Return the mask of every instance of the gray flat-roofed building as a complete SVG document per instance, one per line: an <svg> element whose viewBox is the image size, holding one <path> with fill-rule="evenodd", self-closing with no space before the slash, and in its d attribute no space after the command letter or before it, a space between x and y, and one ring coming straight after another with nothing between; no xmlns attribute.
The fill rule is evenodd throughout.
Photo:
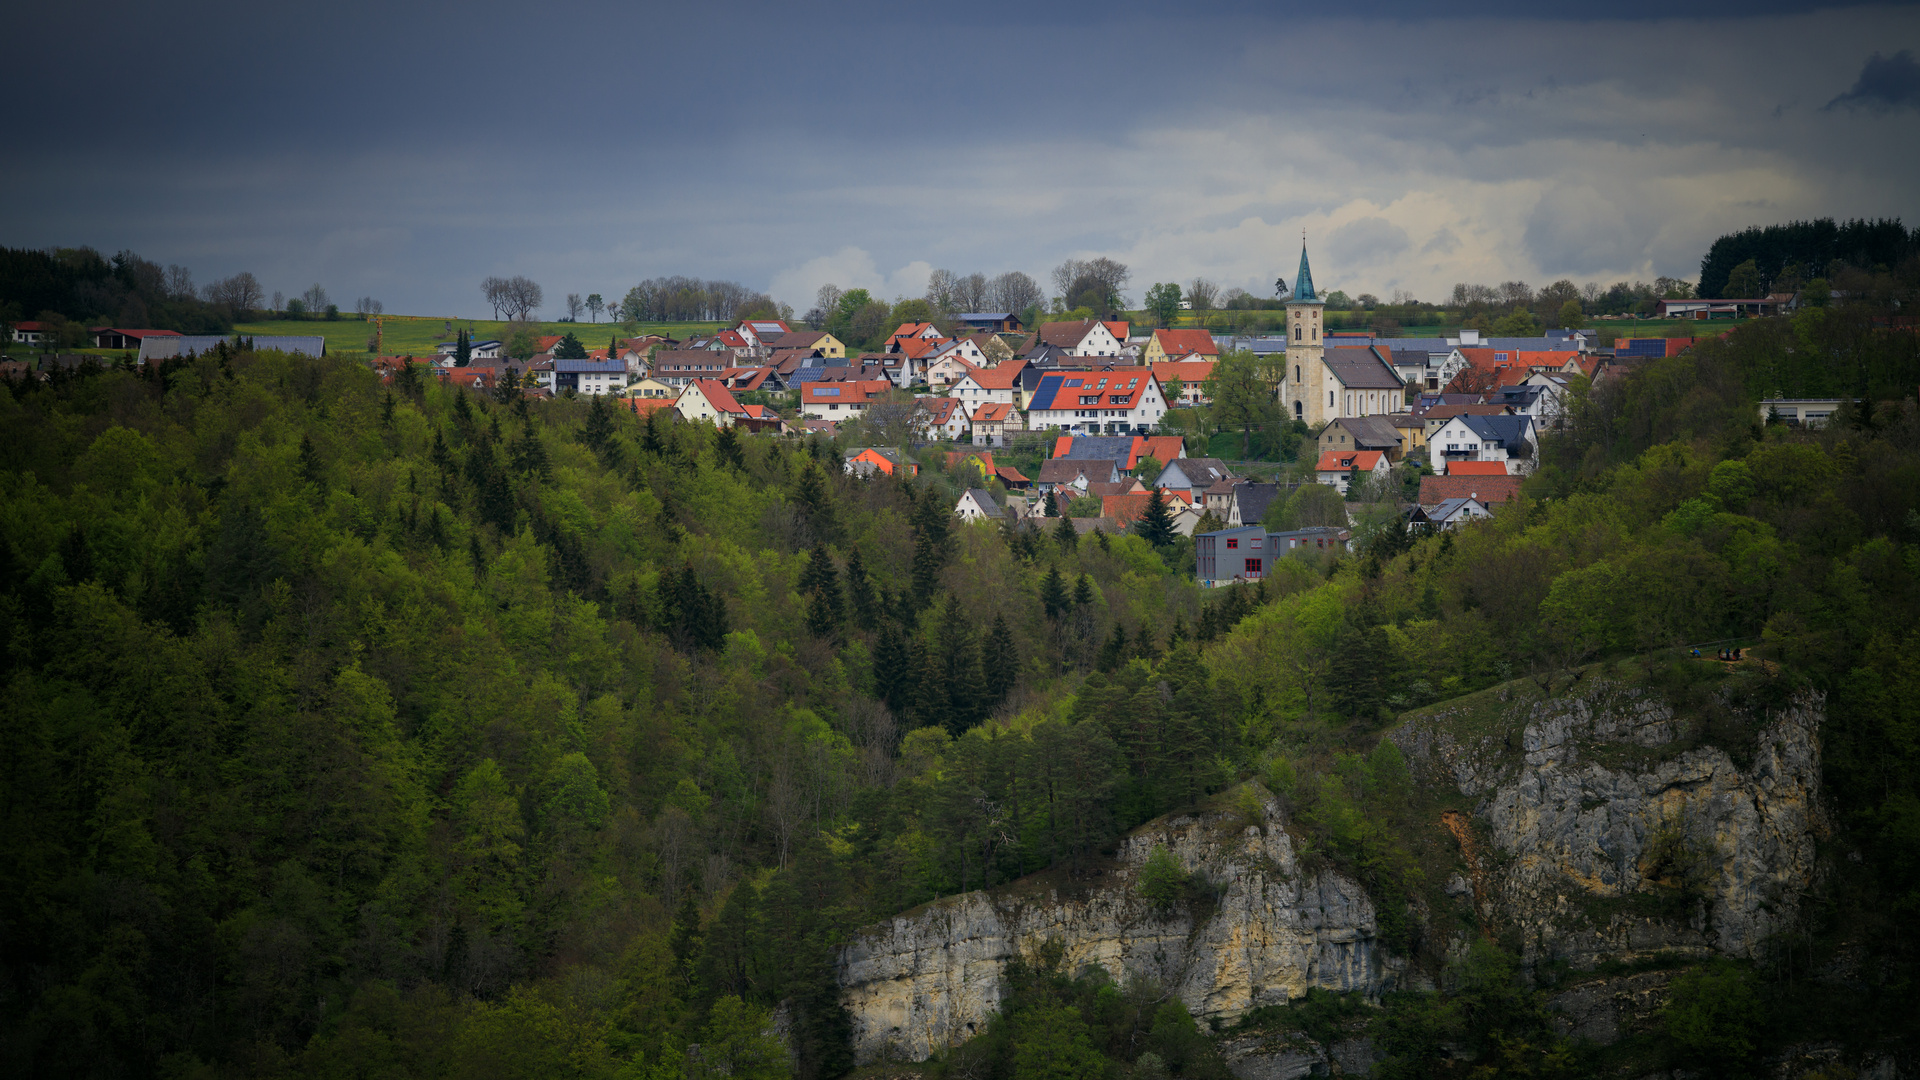
<svg viewBox="0 0 1920 1080"><path fill-rule="evenodd" d="M317 357L326 355L326 339L322 336L263 335L257 336L242 333L233 336L195 335L172 337L152 337L141 340L139 362L171 359L188 355L203 355L212 351L221 343L250 342L254 351L275 351Z"/></svg>

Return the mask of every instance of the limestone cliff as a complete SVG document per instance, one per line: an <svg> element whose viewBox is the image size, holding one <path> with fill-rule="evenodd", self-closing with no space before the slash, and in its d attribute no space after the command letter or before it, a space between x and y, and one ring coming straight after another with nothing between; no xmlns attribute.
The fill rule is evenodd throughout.
<svg viewBox="0 0 1920 1080"><path fill-rule="evenodd" d="M1175 990L1195 1016L1232 1018L1257 1005L1283 1003L1313 987L1375 994L1391 984L1399 965L1375 947L1375 909L1358 883L1335 873L1302 874L1277 803L1256 789L1259 811L1184 815L1151 823L1124 840L1111 865L1069 891L1022 887L950 897L863 931L841 954L843 999L853 1018L855 1055L863 1063L889 1058L916 1060L969 1038L998 1007L1005 964L1055 939L1064 949L1063 966L1076 972L1097 964L1119 979L1150 977ZM1157 911L1138 896L1133 883L1155 844L1164 844L1188 870L1214 887L1217 902L1200 910Z"/></svg>
<svg viewBox="0 0 1920 1080"><path fill-rule="evenodd" d="M1765 938L1791 925L1814 875L1816 837L1824 827L1818 799L1820 704L1810 698L1764 712L1719 698L1708 705L1727 719L1725 747L1707 742L1700 716L1678 716L1659 696L1595 676L1574 692L1546 698L1509 692L1506 701L1482 702L1496 717L1490 724L1461 723L1467 708L1435 710L1412 719L1392 735L1425 781L1474 799L1476 840L1487 853L1477 861L1479 919L1488 929L1518 930L1529 960L1563 960L1578 970L1609 960L1632 963L1660 953L1756 956Z"/></svg>
<svg viewBox="0 0 1920 1080"><path fill-rule="evenodd" d="M1707 710L1679 715L1658 696L1593 674L1567 692L1545 697L1516 684L1415 714L1389 736L1404 750L1437 821L1454 834L1441 861L1457 859L1458 874L1430 875L1420 910L1431 919L1453 904L1449 948L1462 949L1476 932L1520 942L1529 965L1560 961L1577 973L1612 962L1654 967L1713 952L1754 957L1769 936L1792 925L1815 872L1815 840L1824 827L1818 795L1820 703L1809 697L1771 708L1740 707L1723 693ZM946 899L866 929L841 951L840 972L859 1061L916 1060L969 1038L998 1007L1005 964L1057 939L1069 971L1099 965L1119 980L1148 976L1175 990L1196 1017L1232 1020L1255 1006L1287 1002L1313 987L1369 995L1426 980L1377 946L1374 906L1358 883L1334 871L1306 872L1299 864L1278 802L1255 787L1257 807L1165 818L1126 837L1112 862L1090 879L1048 887L1041 878ZM1559 996L1568 1029L1604 1042L1644 1025L1664 995L1664 974L1587 979ZM1268 1049L1246 1039L1227 1050L1235 1072L1248 1080L1274 1080L1311 1071L1364 1072L1365 1046ZM1212 885L1217 902L1160 913L1136 895L1136 874L1155 844L1165 844L1188 870Z"/></svg>

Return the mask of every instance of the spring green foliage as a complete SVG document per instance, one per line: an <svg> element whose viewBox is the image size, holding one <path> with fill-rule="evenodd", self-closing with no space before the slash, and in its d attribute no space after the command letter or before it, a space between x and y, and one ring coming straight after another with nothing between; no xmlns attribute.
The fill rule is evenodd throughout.
<svg viewBox="0 0 1920 1080"><path fill-rule="evenodd" d="M1199 1080L1225 1080L1232 1074L1182 1003L1149 980L1136 980L1120 987L1099 967L1071 979L1058 970L1062 948L1056 940L1042 944L1036 956L1009 963L1001 1009L980 1034L952 1051L941 1063L942 1075L955 1077L987 1075L1022 1080L1118 1080L1128 1073L1143 1079L1174 1076Z"/></svg>
<svg viewBox="0 0 1920 1080"><path fill-rule="evenodd" d="M1526 675L1549 687L1585 658L1624 662L1677 644L1741 636L1774 666L1741 691L1776 705L1804 686L1827 695L1826 780L1842 836L1865 860L1840 874L1834 925L1898 942L1888 927L1920 905L1920 637L1920 409L1891 397L1920 382L1911 335L1876 333L1843 305L1804 324L1764 321L1576 397L1524 498L1488 522L1355 559L1281 560L1258 585L1200 592L1140 536L1031 535L954 521L948 478L852 479L834 443L737 437L581 401L509 402L399 375L391 392L360 365L229 348L143 370L64 373L0 393L0 424L15 452L0 475L1 813L12 851L0 864L0 913L17 979L0 999L9 1065L20 1074L512 1072L678 1078L703 1069L767 1070L759 1017L787 1001L799 1075L824 1080L850 1067L849 1022L834 993L833 948L855 927L941 896L1042 871L1069 878L1094 868L1123 831L1261 773L1291 809L1312 855L1352 872L1371 893L1388 946L1426 957L1408 838L1422 827L1382 718ZM982 1044L997 1073L1220 1075L1206 1039L1150 992L1032 973ZM1562 1068L1533 1001L1488 959L1442 983L1460 990L1390 1007L1400 1075L1446 1075L1437 1046L1467 1044L1514 1073ZM1759 423L1759 388L1809 396L1839 381L1888 396L1818 432ZM1910 999L1887 995L1877 1014L1892 1029L1912 1019Z"/></svg>
<svg viewBox="0 0 1920 1080"><path fill-rule="evenodd" d="M1670 986L1668 999L1659 1016L1665 1032L1689 1062L1716 1075L1744 1075L1755 1052L1766 1013L1752 974L1744 968L1722 959L1677 976Z"/></svg>
<svg viewBox="0 0 1920 1080"><path fill-rule="evenodd" d="M1481 940L1449 971L1451 992L1444 995L1401 993L1391 995L1371 1028L1378 1046L1387 1055L1372 1074L1386 1080L1429 1080L1452 1077L1472 1078L1567 1077L1586 1075L1569 1040L1555 1033L1543 992L1528 989L1521 980L1511 957Z"/></svg>
<svg viewBox="0 0 1920 1080"><path fill-rule="evenodd" d="M1155 845L1139 872L1136 887L1140 895L1160 911L1169 911L1185 892L1189 877L1177 860L1164 845Z"/></svg>

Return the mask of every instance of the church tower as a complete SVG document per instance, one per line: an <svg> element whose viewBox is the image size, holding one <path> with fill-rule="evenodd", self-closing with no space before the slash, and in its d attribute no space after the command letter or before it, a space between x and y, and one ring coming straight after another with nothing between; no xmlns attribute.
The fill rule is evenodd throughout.
<svg viewBox="0 0 1920 1080"><path fill-rule="evenodd" d="M1287 370L1282 384L1281 404L1290 418L1302 420L1316 429L1332 417L1328 396L1333 391L1323 365L1324 302L1315 292L1304 239L1293 291L1287 302Z"/></svg>

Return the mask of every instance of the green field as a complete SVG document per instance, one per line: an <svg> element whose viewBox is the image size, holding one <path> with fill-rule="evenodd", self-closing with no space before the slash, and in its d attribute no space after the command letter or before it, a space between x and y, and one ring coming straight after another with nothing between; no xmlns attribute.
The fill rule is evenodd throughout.
<svg viewBox="0 0 1920 1080"><path fill-rule="evenodd" d="M454 340L447 328L450 324L455 332L467 329L477 341L503 337L507 325L505 321L407 317L389 317L384 320L381 352L388 355L431 355L441 342ZM355 317L335 321L269 320L236 324L235 331L242 334L265 335L323 335L330 351L365 351L373 332L372 324ZM588 349L605 347L613 335L631 336L620 323L605 323L536 322L542 334L559 335L574 331ZM669 324L640 324L633 334L660 333L678 340L696 331L710 331L722 325L715 323L673 323Z"/></svg>

